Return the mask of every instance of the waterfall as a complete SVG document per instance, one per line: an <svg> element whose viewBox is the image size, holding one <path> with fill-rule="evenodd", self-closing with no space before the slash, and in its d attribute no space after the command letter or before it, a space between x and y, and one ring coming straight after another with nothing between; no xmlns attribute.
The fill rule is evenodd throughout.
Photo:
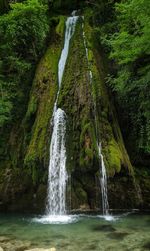
<svg viewBox="0 0 150 251"><path fill-rule="evenodd" d="M66 169L66 149L65 145L66 123L66 116L65 112L61 109L57 107L57 102L64 71L67 58L69 49L70 40L75 30L76 22L78 18L77 16L67 17L64 45L59 62L58 67L58 77L59 89L57 95L56 101L54 105L53 112L52 120L53 130L51 139L50 150L49 172L48 175L48 185L47 206L46 211L48 215L66 215L66 188L68 177Z"/></svg>
<svg viewBox="0 0 150 251"><path fill-rule="evenodd" d="M100 177L101 175L100 180L101 186L102 202L103 215L108 215L109 205L108 201L107 184L107 177L106 170L103 157L101 150L101 144L99 144L98 147L99 153L101 164Z"/></svg>
<svg viewBox="0 0 150 251"><path fill-rule="evenodd" d="M107 175L105 166L104 161L103 154L102 156L101 144L98 140L98 126L96 116L96 104L93 99L94 106L94 110L95 124L96 132L97 144L99 156L100 164L100 181L101 189L102 199L102 203L103 215L109 215L108 211L109 211L108 195L107 190ZM86 39L84 29L84 23L82 23L83 37L84 44L86 55L89 70L89 74L90 84L92 84L92 81L93 77L92 72L90 68L90 64L88 58L88 49L86 43ZM84 22L84 17L82 17L83 19Z"/></svg>
<svg viewBox="0 0 150 251"><path fill-rule="evenodd" d="M58 76L59 88L60 86L62 81L63 73L64 71L67 58L69 49L70 40L75 30L76 20L77 22L78 16L71 16L73 17L69 17L66 22L66 26L65 39L64 48L63 48L59 62L58 69Z"/></svg>
<svg viewBox="0 0 150 251"><path fill-rule="evenodd" d="M54 116L54 125L52 137L51 139L50 152L51 155L49 167L49 177L48 184L49 182L48 193L48 202L47 210L49 214L53 215L61 214L65 214L65 198L66 190L67 174L65 166L66 166L66 152L65 143L66 121L66 117L65 113L62 109L58 108Z"/></svg>

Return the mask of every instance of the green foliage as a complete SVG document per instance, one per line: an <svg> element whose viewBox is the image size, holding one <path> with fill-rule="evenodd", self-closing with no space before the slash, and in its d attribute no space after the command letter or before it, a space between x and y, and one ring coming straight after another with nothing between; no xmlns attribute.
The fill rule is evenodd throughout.
<svg viewBox="0 0 150 251"><path fill-rule="evenodd" d="M0 112L1 116L0 125L1 126L12 117L10 117L10 112L12 108L12 105L8 98L6 97L7 98L3 97L0 101Z"/></svg>
<svg viewBox="0 0 150 251"><path fill-rule="evenodd" d="M97 25L95 26L99 25L103 26L102 25L107 23L111 21L112 20L113 12L113 8L115 0L95 0L97 1L93 0L92 2L92 0L88 3L90 3L91 7L93 7L94 12L93 19L95 25Z"/></svg>
<svg viewBox="0 0 150 251"><path fill-rule="evenodd" d="M118 1L114 1L104 0L100 2L97 0L95 3L95 8L93 5L93 23L96 31L99 36L99 40L106 52L109 54L112 61L111 74L107 80L116 95L117 105L118 103L121 114L123 112L124 116L121 116L121 121L126 138L132 136L135 152L142 152L149 153L150 151L150 95L149 88L150 90L150 45L149 41L150 33L150 2L147 0L136 0ZM124 124L126 124L126 128L124 128ZM128 130L129 126L131 130Z"/></svg>
<svg viewBox="0 0 150 251"><path fill-rule="evenodd" d="M150 45L149 41L150 31L150 17L149 19L150 12L149 7L150 9L150 5L149 1L145 0L139 0L137 1L133 0L129 0L125 3L116 4L116 11L118 14L118 32L114 34L113 39L112 37L111 43L113 50L111 54L111 57L115 58L117 61L119 65L124 65L129 64L144 56L149 55L150 51Z"/></svg>
<svg viewBox="0 0 150 251"><path fill-rule="evenodd" d="M30 77L36 63L44 48L46 38L49 30L49 26L47 16L47 6L42 4L37 0L28 0L20 3L11 4L11 10L6 14L0 16L0 79L1 91L0 93L2 101L2 108L0 111L0 125L3 125L13 118L17 119L18 111L20 106L25 107L21 104L25 102L25 97L27 96L29 87L27 85L30 80ZM19 112L22 113L23 111Z"/></svg>
<svg viewBox="0 0 150 251"><path fill-rule="evenodd" d="M118 31L114 34L110 40L111 48L111 58L115 60L118 66L117 74L113 80L113 87L118 93L120 100L120 102L124 101L124 108L128 109L129 114L133 129L136 136L138 148L146 152L150 152L150 101L150 91L149 93L150 85L150 66L149 62L150 54L150 45L149 41L150 33L150 2L146 0L129 0L122 3L116 4L117 19L118 25Z"/></svg>
<svg viewBox="0 0 150 251"><path fill-rule="evenodd" d="M76 9L77 5L82 4L80 3L76 0L51 0L53 1L49 0L49 4L51 1L51 6L53 7L54 11L57 10L61 10L62 13L62 10L70 10L70 11L74 9ZM82 2L81 0L79 1Z"/></svg>

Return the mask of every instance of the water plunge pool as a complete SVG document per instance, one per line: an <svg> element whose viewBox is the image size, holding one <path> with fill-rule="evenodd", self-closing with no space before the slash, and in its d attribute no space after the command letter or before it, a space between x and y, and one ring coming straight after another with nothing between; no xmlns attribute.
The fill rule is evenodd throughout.
<svg viewBox="0 0 150 251"><path fill-rule="evenodd" d="M104 217L100 215L70 215L61 217L57 217L57 221L54 217L43 217L30 215L30 216L0 214L0 247L2 247L4 251L19 251L30 250L34 248L40 248L47 249L56 248L53 250L62 251L82 251L87 250L94 251L139 251L150 250L150 215L138 213L127 213L109 217Z"/></svg>

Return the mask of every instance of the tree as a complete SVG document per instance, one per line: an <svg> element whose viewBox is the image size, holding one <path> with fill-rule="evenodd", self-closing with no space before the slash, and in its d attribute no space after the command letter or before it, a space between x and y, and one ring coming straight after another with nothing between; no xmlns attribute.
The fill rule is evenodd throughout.
<svg viewBox="0 0 150 251"><path fill-rule="evenodd" d="M128 111L130 115L130 119L132 126L137 138L137 144L138 148L145 152L150 152L150 90L150 45L149 41L150 35L150 0L129 0L127 1L116 4L117 22L117 32L113 35L109 41L111 48L111 52L110 57L116 62L117 66L117 72L115 77L113 80L113 88L117 91L120 102L125 101L124 106Z"/></svg>
<svg viewBox="0 0 150 251"><path fill-rule="evenodd" d="M8 0L0 0L0 14L2 14L8 11L9 7L9 5Z"/></svg>
<svg viewBox="0 0 150 251"><path fill-rule="evenodd" d="M0 125L4 125L6 123L11 119L17 119L17 111L22 108L19 104L24 104L23 99L28 91L27 83L30 79L29 78L34 67L45 47L45 43L46 39L49 29L49 24L47 16L47 5L42 4L39 0L29 0L21 3L10 4L11 10L6 14L0 16L0 81L1 93L0 91L1 100L0 121Z"/></svg>

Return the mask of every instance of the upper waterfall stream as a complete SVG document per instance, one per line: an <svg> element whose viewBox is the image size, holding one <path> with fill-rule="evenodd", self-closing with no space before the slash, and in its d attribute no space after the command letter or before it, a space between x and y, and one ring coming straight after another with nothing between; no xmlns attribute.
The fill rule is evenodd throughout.
<svg viewBox="0 0 150 251"><path fill-rule="evenodd" d="M61 216L66 214L66 188L68 177L66 169L66 149L65 145L66 123L66 116L65 112L61 109L57 107L57 101L62 80L69 49L70 40L74 32L76 23L78 16L67 17L64 45L60 58L58 66L58 77L59 89L57 95L56 101L54 105L53 114L53 130L51 139L50 150L49 172L48 177L48 185L47 206L46 211L47 215Z"/></svg>
<svg viewBox="0 0 150 251"><path fill-rule="evenodd" d="M73 34L74 34L76 22L78 18L78 16L71 16L73 17L69 17L66 22L66 29L65 36L64 47L62 51L58 66L58 76L59 88L61 85L62 79L65 67L66 61L68 56L70 40Z"/></svg>

